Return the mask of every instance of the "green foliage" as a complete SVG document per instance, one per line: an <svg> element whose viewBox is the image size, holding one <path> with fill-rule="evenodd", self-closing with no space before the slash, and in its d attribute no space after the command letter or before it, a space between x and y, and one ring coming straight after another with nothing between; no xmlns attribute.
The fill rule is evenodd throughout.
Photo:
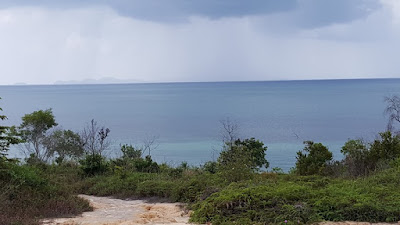
<svg viewBox="0 0 400 225"><path fill-rule="evenodd" d="M123 154L122 158L125 159L137 159L142 157L142 150L140 149L136 149L131 145L125 145L125 144L121 146L121 151Z"/></svg>
<svg viewBox="0 0 400 225"><path fill-rule="evenodd" d="M271 172L273 173L280 174L284 174L284 172L282 168L278 167L273 167L275 168L272 168Z"/></svg>
<svg viewBox="0 0 400 225"><path fill-rule="evenodd" d="M249 151L243 146L232 146L231 150L221 152L221 154L219 159L219 163L218 170L223 178L227 181L231 182L235 182L247 179L250 179L253 173L251 162L251 156Z"/></svg>
<svg viewBox="0 0 400 225"><path fill-rule="evenodd" d="M136 149L131 145L122 145L121 147L122 157L111 161L111 165L114 169L115 170L120 170L120 172L127 171L148 172L152 173L159 172L160 169L158 164L152 160L151 156L149 155L144 158L145 159L141 158L142 154L142 150L140 149Z"/></svg>
<svg viewBox="0 0 400 225"><path fill-rule="evenodd" d="M213 174L217 173L218 169L218 163L213 161L210 161L206 162L203 166L203 170L212 174Z"/></svg>
<svg viewBox="0 0 400 225"><path fill-rule="evenodd" d="M244 154L246 158L249 169L258 169L263 167L268 168L269 164L265 157L265 153L267 149L263 142L260 141L253 138L242 140L238 139L232 144L227 144L225 150L221 152L220 156L218 160L220 164L225 165L237 160L238 156L240 159L240 154Z"/></svg>
<svg viewBox="0 0 400 225"><path fill-rule="evenodd" d="M158 164L151 159L151 155L150 157L149 155L144 158L146 159L141 159L141 158L134 161L134 164L137 171L141 172L145 172L154 173L159 171L159 167Z"/></svg>
<svg viewBox="0 0 400 225"><path fill-rule="evenodd" d="M345 157L344 162L348 175L355 177L360 176L366 175L372 170L373 166L369 161L370 155L369 149L367 147L363 142L364 141L357 139L359 140L350 140L345 143L341 150Z"/></svg>
<svg viewBox="0 0 400 225"><path fill-rule="evenodd" d="M80 160L81 168L81 169L85 175L90 176L98 175L99 174L103 174L109 170L109 164L104 157L99 154L88 154L84 159Z"/></svg>
<svg viewBox="0 0 400 225"><path fill-rule="evenodd" d="M84 177L78 176L79 167L73 164L69 165L44 165L39 168L30 167L23 179L28 186L44 189L49 185L61 185L68 189L74 188L75 193L93 194L102 196L131 197L158 197L176 201L192 203L191 207L194 211L191 218L193 222L203 223L210 222L214 224L282 224L286 219L288 224L303 224L326 220L335 221L351 220L356 221L387 222L395 222L400 212L400 196L397 189L400 184L400 164L397 159L391 163L392 168L366 178L349 180L319 176L304 176L280 174L278 168L276 173L253 173L252 178L232 183L226 180L219 172L214 174L185 165L173 168L165 164L160 165L158 173L146 173L131 171L126 171L123 177L117 173L104 173L96 176ZM171 171L180 171L179 176L175 176ZM1 176L1 180L8 180Z"/></svg>
<svg viewBox="0 0 400 225"><path fill-rule="evenodd" d="M165 165L161 165L162 172L158 173L127 172L125 177L121 178L118 174L109 174L85 178L85 181L81 184L82 188L80 190L87 194L92 194L104 196L130 197L156 197L165 198L171 201L189 202L190 203L205 199L214 193L219 191L225 183L218 175L198 172L195 170L189 168L179 176L171 176Z"/></svg>
<svg viewBox="0 0 400 225"><path fill-rule="evenodd" d="M241 224L244 220L248 224L281 224L286 220L288 224L300 224L316 222L325 220L330 221L346 221L397 222L400 211L400 196L397 190L400 178L399 169L392 169L382 173L378 174L366 179L349 180L333 179L317 176L278 175L274 177L270 176L251 181L251 180L237 184L234 183L213 194L203 201L198 201L193 207L194 211L190 221L201 223L211 222L215 224Z"/></svg>
<svg viewBox="0 0 400 225"><path fill-rule="evenodd" d="M360 140L348 140L341 150L345 157L344 161L332 161L332 153L324 145L310 141L305 142L304 150L297 152L297 162L293 173L284 174L281 168L274 167L271 172L259 173L261 168L268 168L269 163L265 158L266 148L262 142L253 138L233 141L236 127L227 122L224 126L229 138L217 162L208 162L198 169L183 161L177 168L163 164L159 165L149 156L142 158L143 151L130 145L121 145L122 157L110 161L100 154L109 146L107 139L110 129L99 127L93 119L80 136L70 130L60 130L48 135L48 130L57 125L50 109L26 114L19 129L0 126L0 216L0 224L38 224L38 218L80 213L85 210L90 210L89 204L73 195L78 193L122 197L158 197L174 201L187 202L194 211L191 218L191 222L221 224L307 224L320 221L345 221L396 222L400 213L400 196L398 189L400 182L400 138L390 132L380 133L380 137L368 146ZM21 135L34 149L24 166L5 158L4 154L9 145L17 142L10 133ZM45 163L47 158L55 154L59 156L56 161L58 164L49 165ZM71 159L81 156L85 149L87 154L78 164ZM144 148L150 151L151 142ZM351 179L343 179L344 175L350 175ZM5 116L0 115L0 120L5 120Z"/></svg>
<svg viewBox="0 0 400 225"><path fill-rule="evenodd" d="M51 182L47 179L48 173L44 168L40 168L23 165L23 166L13 163L8 163L2 164L0 176L0 212L0 224L39 224L39 218L71 215L75 215L91 209L88 202L73 195L72 191L64 186L60 186Z"/></svg>
<svg viewBox="0 0 400 225"><path fill-rule="evenodd" d="M348 175L356 177L368 175L373 172L377 170L387 169L392 161L400 157L400 138L389 131L378 134L380 137L370 144L369 148L360 140L350 140L346 142L341 151L345 156L343 163L346 168Z"/></svg>
<svg viewBox="0 0 400 225"><path fill-rule="evenodd" d="M25 114L22 118L22 122L20 126L21 129L25 129L23 131L24 135L28 135L23 137L27 138L25 139L31 138L34 136L44 136L46 132L46 131L57 125L55 118L52 112L52 109L48 109L46 110L42 110L34 111L33 113L29 114Z"/></svg>
<svg viewBox="0 0 400 225"><path fill-rule="evenodd" d="M22 118L22 124L18 127L17 131L25 143L26 141L28 145L26 145L28 153L33 153L36 158L41 161L45 162L53 155L49 152L44 144L46 137L47 131L57 125L55 118L51 109L41 110L35 111L30 114L25 114Z"/></svg>
<svg viewBox="0 0 400 225"><path fill-rule="evenodd" d="M174 181L166 180L148 180L138 184L137 191L137 193L141 196L148 197L152 197L154 196L163 198L167 198L171 197L172 191L170 190L174 190L178 184Z"/></svg>
<svg viewBox="0 0 400 225"><path fill-rule="evenodd" d="M191 219L194 222L204 223L211 222L214 224L231 224L235 223L238 224L245 219L248 220L246 224L269 223L277 224L285 220L297 222L299 219L302 223L316 219L311 219L313 215L311 210L307 203L301 200L311 194L310 188L299 184L289 183L276 183L264 182L261 184L255 184L249 181L241 184L232 184L221 191L212 195L204 201L199 203L194 206L195 210Z"/></svg>
<svg viewBox="0 0 400 225"><path fill-rule="evenodd" d="M267 149L261 141L252 138L250 139L246 139L242 141L240 139L236 140L233 144L227 143L224 150L220 154L218 161L218 170L227 181L238 181L251 178L253 172L264 166L267 168L268 166L268 162L265 158L265 152Z"/></svg>
<svg viewBox="0 0 400 225"><path fill-rule="evenodd" d="M115 169L121 168L119 169L121 170L134 172L133 171L139 172L143 172L154 173L159 172L160 169L158 164L151 159L151 156L147 156L143 159L144 158L132 158L134 159L126 158L122 157L111 161L111 166Z"/></svg>
<svg viewBox="0 0 400 225"><path fill-rule="evenodd" d="M134 197L138 196L137 191L138 184L147 180L164 179L157 174L151 173L127 172L126 176L122 179L118 174L101 175L90 177L85 178L80 185L80 193L102 196L114 196L123 198L130 197Z"/></svg>
<svg viewBox="0 0 400 225"><path fill-rule="evenodd" d="M20 141L20 139L14 135L13 134L10 130L11 128L7 126L1 125L0 126L0 162L6 159L5 156L6 156L6 152L9 150L9 146L12 144L18 144ZM0 115L0 121L6 120L8 118L4 115ZM2 108L0 108L0 113L2 110Z"/></svg>
<svg viewBox="0 0 400 225"><path fill-rule="evenodd" d="M62 187L52 184L46 179L44 174L36 167L31 167L27 165L18 165L16 160L10 160L5 158L5 153L8 149L10 144L16 144L22 141L15 136L18 132L15 127L10 128L5 126L0 126L0 224L39 224L39 218L78 214L91 209L88 202L72 195L72 193ZM45 125L38 122L43 114L51 114L51 110L44 112L42 111L35 114L27 115L23 118L22 129L21 131L25 140L38 140L43 137L46 130L56 124L54 120L45 121ZM32 153L31 160L37 160L39 155ZM7 118L4 116L0 115L0 121Z"/></svg>
<svg viewBox="0 0 400 225"><path fill-rule="evenodd" d="M332 153L325 146L320 143L315 143L311 141L304 141L305 146L303 151L297 152L296 172L300 175L304 175L323 174L327 163L332 159Z"/></svg>
<svg viewBox="0 0 400 225"><path fill-rule="evenodd" d="M266 157L267 146L264 146L264 143L254 138L249 138L251 139L246 139L242 141L239 139L234 142L235 147L236 146L242 146L246 148L250 153L251 165L253 169L266 168L270 167L269 166L269 162L266 160L265 156Z"/></svg>
<svg viewBox="0 0 400 225"><path fill-rule="evenodd" d="M55 131L44 139L43 144L47 149L50 155L58 154L58 158L56 160L57 163L61 163L65 159L74 159L78 158L83 155L84 151L83 146L83 142L78 134L70 130L58 130Z"/></svg>
<svg viewBox="0 0 400 225"><path fill-rule="evenodd" d="M400 157L400 138L396 135L394 135L389 131L381 133L380 134L380 138L374 141L371 145L370 150L370 154L371 154L370 158L373 158L381 160L393 160L399 157Z"/></svg>

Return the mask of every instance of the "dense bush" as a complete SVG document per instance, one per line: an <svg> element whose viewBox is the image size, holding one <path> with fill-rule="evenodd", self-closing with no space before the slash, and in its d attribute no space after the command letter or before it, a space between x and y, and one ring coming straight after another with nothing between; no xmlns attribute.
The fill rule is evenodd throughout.
<svg viewBox="0 0 400 225"><path fill-rule="evenodd" d="M301 177L294 175L285 175L265 176L260 180L232 184L203 201L197 202L194 206L195 210L191 218L192 221L201 223L210 222L214 224L263 224L268 223L281 224L286 220L288 224L308 223L325 220L332 221L367 221L376 222L380 221L389 222L397 222L400 211L400 196L397 190L400 178L399 169L391 169L383 173L375 175L367 179L347 180L336 179L334 180L318 176L307 176Z"/></svg>
<svg viewBox="0 0 400 225"><path fill-rule="evenodd" d="M297 152L296 173L300 175L306 175L323 174L326 166L329 161L332 160L332 153L328 149L328 148L320 143L315 143L311 141L304 141L305 146L303 151Z"/></svg>
<svg viewBox="0 0 400 225"><path fill-rule="evenodd" d="M379 133L379 138L375 140L368 146L364 144L362 140L350 140L346 142L341 151L344 154L345 158L343 161L344 167L345 165L347 175L355 177L368 175L373 172L380 170L388 169L390 162L400 157L400 139L397 135L393 135L390 131Z"/></svg>
<svg viewBox="0 0 400 225"><path fill-rule="evenodd" d="M390 161L400 157L400 140L399 136L393 134L389 131L378 134L380 137L374 141L371 145L370 150L370 159L373 160L375 159L375 164L379 163L379 161Z"/></svg>
<svg viewBox="0 0 400 225"><path fill-rule="evenodd" d="M145 172L154 173L159 172L160 168L158 164L152 160L151 156L149 155L148 155L144 158L142 158L142 151L143 150L134 148L132 145L121 145L121 147L122 157L112 160L111 161L111 167L114 169L118 170L122 170L122 172L132 171L141 172Z"/></svg>
<svg viewBox="0 0 400 225"><path fill-rule="evenodd" d="M218 169L218 163L214 161L209 161L205 163L202 168L205 171L213 174L217 173Z"/></svg>
<svg viewBox="0 0 400 225"><path fill-rule="evenodd" d="M268 148L264 147L264 143L258 140L253 138L249 139L241 140L239 139L232 143L226 143L224 150L220 154L218 161L218 170L220 174L224 177L226 181L233 182L251 178L254 172L263 167L267 168L269 164L265 157L265 152Z"/></svg>
<svg viewBox="0 0 400 225"><path fill-rule="evenodd" d="M109 170L109 164L104 157L99 154L87 154L84 159L80 160L81 168L81 169L85 175L91 176L99 174L103 174Z"/></svg>
<svg viewBox="0 0 400 225"><path fill-rule="evenodd" d="M122 159L127 160L137 159L142 157L142 151L141 149L137 149L131 145L129 145L123 144L125 145L121 145Z"/></svg>
<svg viewBox="0 0 400 225"><path fill-rule="evenodd" d="M43 143L50 155L56 155L57 157L55 161L58 163L62 163L65 160L72 159L76 159L80 157L84 154L83 142L78 134L70 130L57 130L45 137Z"/></svg>
<svg viewBox="0 0 400 225"><path fill-rule="evenodd" d="M232 143L226 143L224 150L220 154L218 160L221 165L227 165L234 161L234 163L240 158L244 158L246 166L247 167L253 170L259 169L265 167L263 168L268 168L269 164L265 157L267 149L263 142L259 141L254 138L249 138L251 139L246 139L242 140L238 139Z"/></svg>
<svg viewBox="0 0 400 225"><path fill-rule="evenodd" d="M18 165L14 163L7 163L1 165L0 182L0 212L0 224L38 224L40 218L51 217L66 215L75 215L91 209L88 202L79 198L73 194L73 190L58 185L51 182L46 179L47 173L36 167Z"/></svg>

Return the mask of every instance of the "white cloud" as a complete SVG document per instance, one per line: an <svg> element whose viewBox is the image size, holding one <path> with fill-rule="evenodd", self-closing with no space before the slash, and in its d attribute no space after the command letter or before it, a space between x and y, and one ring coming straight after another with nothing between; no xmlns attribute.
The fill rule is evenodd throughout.
<svg viewBox="0 0 400 225"><path fill-rule="evenodd" d="M322 28L306 30L294 27L295 17L291 13L255 17L223 18L215 20L199 17L192 17L185 23L163 23L140 20L121 16L110 8L104 7L95 7L75 9L50 9L34 7L24 8L10 8L0 10L0 84L10 84L18 82L35 83L53 83L59 80L78 80L111 77L122 79L150 81L192 81L247 80L296 79L370 77L391 77L398 76L399 66L395 59L400 49L398 15L400 10L396 0L382 0L383 7L371 13L368 17L345 24L335 24Z"/></svg>
<svg viewBox="0 0 400 225"><path fill-rule="evenodd" d="M391 14L393 18L393 22L396 23L400 23L400 1L396 0L380 0L382 4L387 10L391 11Z"/></svg>

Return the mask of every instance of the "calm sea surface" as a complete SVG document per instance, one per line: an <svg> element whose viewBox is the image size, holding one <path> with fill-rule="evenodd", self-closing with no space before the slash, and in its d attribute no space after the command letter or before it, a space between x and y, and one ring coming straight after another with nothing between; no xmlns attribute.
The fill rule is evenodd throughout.
<svg viewBox="0 0 400 225"><path fill-rule="evenodd" d="M217 153L221 148L220 132L221 128L220 120L228 117L239 124L241 137L254 137L263 141L268 146L267 157L272 167L280 167L287 171L294 166L296 151L303 149L303 140L312 140L327 145L337 159L341 159L340 148L348 138L363 138L367 140L373 139L377 133L385 129L386 119L383 113L385 105L383 97L400 93L400 79L378 79L371 80L286 81L266 82L177 83L151 84L85 85L12 86L0 86L0 105L9 119L6 123L10 125L19 124L23 115L41 109L52 108L57 121L62 128L80 131L92 118L111 129L111 139L113 144L109 154L114 156L119 154L119 144L126 144L140 145L143 140L152 136L158 136L158 147L152 153L153 158L160 162L165 162L176 165L183 161L197 165L217 157ZM13 156L20 156L18 150L14 149L9 153Z"/></svg>

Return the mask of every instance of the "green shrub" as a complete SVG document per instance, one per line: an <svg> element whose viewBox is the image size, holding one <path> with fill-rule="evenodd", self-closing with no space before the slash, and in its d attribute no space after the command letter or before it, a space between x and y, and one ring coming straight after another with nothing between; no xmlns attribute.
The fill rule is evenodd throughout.
<svg viewBox="0 0 400 225"><path fill-rule="evenodd" d="M82 160L80 160L81 168L81 169L85 175L89 176L93 176L99 174L103 174L109 170L109 165L105 158L99 154L89 154Z"/></svg>
<svg viewBox="0 0 400 225"><path fill-rule="evenodd" d="M26 165L20 165L12 163L2 164L0 176L0 212L0 224L38 224L40 218L47 217L52 217L70 215L75 215L91 209L88 202L73 195L73 191L65 186L60 185L48 180L48 175L51 171L46 167L34 167Z"/></svg>
<svg viewBox="0 0 400 225"><path fill-rule="evenodd" d="M304 175L323 174L327 163L332 159L332 153L325 146L320 143L315 143L311 141L305 141L304 144L306 145L302 151L297 152L296 173L300 175Z"/></svg>
<svg viewBox="0 0 400 225"><path fill-rule="evenodd" d="M140 158L136 157L131 158L126 156L124 157L113 160L111 160L111 167L113 168L120 167L125 171L137 172L141 172L156 173L160 171L158 164L151 159L151 156L146 156L144 159L139 157Z"/></svg>
<svg viewBox="0 0 400 225"><path fill-rule="evenodd" d="M177 201L183 202L187 202L191 203L206 199L208 197L212 194L219 191L224 182L220 180L218 176L211 174L203 173L205 174L195 174L191 176L185 176L179 180L179 185L177 185L173 192L172 200Z"/></svg>
<svg viewBox="0 0 400 225"><path fill-rule="evenodd" d="M236 162L239 158L244 158L243 162L245 163L247 167L253 170L259 169L265 167L263 168L268 168L269 164L265 157L267 149L263 142L259 141L254 138L249 138L251 139L246 139L242 140L238 139L232 143L226 143L224 150L220 154L218 161L222 166L229 164L232 162Z"/></svg>
<svg viewBox="0 0 400 225"><path fill-rule="evenodd" d="M334 179L318 176L307 176L285 175L263 176L256 180L232 184L213 194L204 200L196 202L193 207L194 211L190 221L202 223L211 222L215 224L239 224L244 221L249 224L282 224L286 219L288 224L309 223L325 220L330 221L346 221L395 222L400 214L400 195L398 191L400 168L393 168L364 179L349 180L339 179Z"/></svg>
<svg viewBox="0 0 400 225"><path fill-rule="evenodd" d="M148 197L155 197L170 198L172 195L172 190L175 189L178 184L174 181L162 180L148 180L142 182L138 184L137 189L137 193L139 196Z"/></svg>
<svg viewBox="0 0 400 225"><path fill-rule="evenodd" d="M121 151L123 154L122 158L125 159L137 159L142 157L142 150L140 149L136 149L131 145L121 145Z"/></svg>
<svg viewBox="0 0 400 225"><path fill-rule="evenodd" d="M400 138L389 131L378 134L379 138L375 140L371 143L369 148L360 140L350 140L346 142L341 151L345 156L343 163L346 168L347 174L354 177L361 176L365 176L375 171L379 171L384 170L389 168L392 161L400 157Z"/></svg>
<svg viewBox="0 0 400 225"><path fill-rule="evenodd" d="M218 172L218 163L213 161L209 161L205 163L202 168L203 170L212 174L214 174Z"/></svg>

